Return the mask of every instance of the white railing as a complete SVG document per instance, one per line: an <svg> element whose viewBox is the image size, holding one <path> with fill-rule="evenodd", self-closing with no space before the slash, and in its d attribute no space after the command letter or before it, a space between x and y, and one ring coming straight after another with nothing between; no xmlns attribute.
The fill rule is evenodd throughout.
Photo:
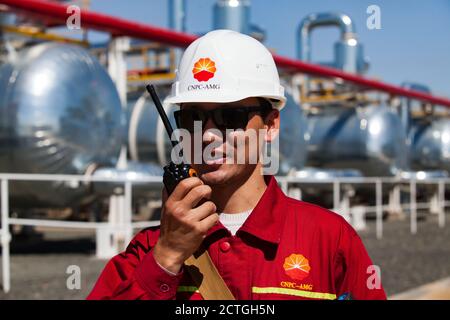
<svg viewBox="0 0 450 320"><path fill-rule="evenodd" d="M96 178L87 176L71 175L27 174L0 174L1 198L1 227L0 231L2 250L3 290L7 293L10 289L10 249L11 236L9 230L10 225L19 225L82 229L91 229L97 231L97 254L101 239L98 235L108 231L110 235L119 235L122 239L121 245L125 246L132 240L133 230L158 225L160 221L132 222L132 188L135 183L146 183L158 185L162 184L162 177L143 178L138 180L125 180L117 178ZM110 198L110 211L115 210L118 216L114 221L100 222L68 221L41 219L11 218L9 202L9 181L45 181L52 182L57 181L89 183L93 182L116 183L124 184L124 194L118 200L115 195ZM409 204L400 204L401 209L410 211L410 230L414 235L417 231L417 210L431 208L431 203L417 203L417 184L437 185L438 223L440 227L445 227L445 209L450 203L445 200L445 186L450 183L450 179L445 178L421 180L406 180L380 177L372 178L357 177L353 178L343 178L323 179L319 180L280 176L276 178L281 187L286 194L297 185L317 184L332 185L333 199L333 210L340 213L341 191L341 185L367 184L373 185L375 192L375 206L368 206L364 207L365 212L376 212L376 237L381 240L383 233L383 211L390 208L383 201L383 185L409 185L410 197ZM104 253L100 252L101 256L112 255L119 252L112 252Z"/></svg>
<svg viewBox="0 0 450 320"><path fill-rule="evenodd" d="M402 179L394 177L353 177L325 179L307 179L295 177L277 177L277 181L281 184L282 189L286 194L289 190L289 184L299 184L303 185L312 184L333 184L333 206L332 210L342 214L339 210L339 204L341 197L341 185L368 184L374 186L376 203L375 207L365 206L365 212L376 212L376 237L381 240L383 232L383 210L389 208L382 203L383 195L383 184L394 186L397 185L409 185L410 199L409 205L403 204L399 206L402 210L410 210L410 230L412 234L417 234L417 209L429 209L432 203L417 203L417 184L430 185L436 185L437 188L438 224L441 228L445 226L445 209L449 204L445 198L445 186L450 183L450 178L407 179Z"/></svg>
<svg viewBox="0 0 450 320"><path fill-rule="evenodd" d="M98 178L86 176L72 175L26 174L0 174L1 188L1 228L2 264L3 290L8 293L10 289L10 254L9 249L11 238L9 227L13 225L41 226L62 228L85 229L94 229L97 233L97 247L99 244L99 239L98 235L107 230L111 235L118 235L123 238L122 241L125 245L131 241L133 229L138 229L158 225L160 221L136 222L132 222L132 187L133 183L137 183L162 184L162 177L143 178L138 180L125 180L117 178ZM124 201L113 201L118 199L111 196L110 202L114 202L113 206L110 205L110 209L118 212L118 218L113 221L103 222L68 221L39 219L11 218L9 206L9 185L10 181L27 181L52 182L56 181L92 183L93 182L116 183L123 183L124 189L123 196L118 196Z"/></svg>

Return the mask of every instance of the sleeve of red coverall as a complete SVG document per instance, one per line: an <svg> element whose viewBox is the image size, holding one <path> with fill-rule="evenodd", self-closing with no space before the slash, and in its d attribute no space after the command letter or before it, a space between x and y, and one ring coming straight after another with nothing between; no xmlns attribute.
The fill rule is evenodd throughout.
<svg viewBox="0 0 450 320"><path fill-rule="evenodd" d="M335 284L338 297L351 295L351 299L360 300L386 300L386 295L380 281L381 279L376 266L374 267L372 262L364 246L362 241L354 229L345 222L341 228L341 233L338 251L335 258L335 270L336 280Z"/></svg>
<svg viewBox="0 0 450 320"><path fill-rule="evenodd" d="M156 262L153 256L152 248L157 239L157 232L149 229L139 232L129 244L126 251L114 257L108 262L87 299L92 300L106 299L123 300L166 300L175 299L177 289L183 273L174 276L169 274L162 269Z"/></svg>

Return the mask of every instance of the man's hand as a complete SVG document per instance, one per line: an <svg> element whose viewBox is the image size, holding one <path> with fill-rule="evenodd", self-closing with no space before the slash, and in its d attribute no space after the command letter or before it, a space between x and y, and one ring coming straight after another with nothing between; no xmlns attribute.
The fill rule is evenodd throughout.
<svg viewBox="0 0 450 320"><path fill-rule="evenodd" d="M165 188L163 191L163 205L159 239L153 250L155 260L163 267L172 272L177 273L179 272L185 260L190 256L198 249L210 228L218 221L219 217L217 213L215 204L211 201L207 201L196 207L202 199L210 199L212 190L197 177L191 177L183 180L178 184L170 196L168 198Z"/></svg>

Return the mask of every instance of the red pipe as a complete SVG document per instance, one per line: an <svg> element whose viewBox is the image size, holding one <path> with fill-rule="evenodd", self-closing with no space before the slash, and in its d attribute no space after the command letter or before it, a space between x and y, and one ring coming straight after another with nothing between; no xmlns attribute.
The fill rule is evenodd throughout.
<svg viewBox="0 0 450 320"><path fill-rule="evenodd" d="M159 42L175 46L186 47L197 38L196 36L172 31L168 29L160 28L110 16L85 10L81 10L81 27L87 29L93 29L110 33L116 36L126 36ZM71 14L66 12L68 5L63 5L52 2L36 0L0 0L0 3L7 5L11 8L33 15L47 18L53 22L59 22L65 25L67 20Z"/></svg>
<svg viewBox="0 0 450 320"><path fill-rule="evenodd" d="M448 98L438 97L418 91L406 89L401 87L385 83L380 81L368 79L363 77L341 71L337 69L322 66L303 62L300 60L296 60L280 56L274 56L276 63L281 67L299 71L310 74L326 77L340 78L358 85L364 88L378 90L395 95L402 96L419 100L433 104L450 107L450 101Z"/></svg>
<svg viewBox="0 0 450 320"><path fill-rule="evenodd" d="M186 47L197 38L197 36L148 25L93 12L82 10L81 15L81 24L83 28L89 28L110 33L116 36L125 36L158 42L179 47ZM342 71L276 55L274 55L274 59L278 67L293 71L327 77L339 78L367 89L373 89L396 95L407 97L442 106L450 107L450 99L435 96L417 91L405 89L401 87L384 83L380 81L372 80ZM47 18L51 20L65 24L66 21L70 14L66 12L67 6L46 1L34 0L0 0L0 3L7 5L13 9L25 12L34 15Z"/></svg>

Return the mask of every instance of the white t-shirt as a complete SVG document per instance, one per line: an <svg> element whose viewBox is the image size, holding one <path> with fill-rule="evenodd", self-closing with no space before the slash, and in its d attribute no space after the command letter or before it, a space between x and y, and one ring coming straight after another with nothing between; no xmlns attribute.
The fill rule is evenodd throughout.
<svg viewBox="0 0 450 320"><path fill-rule="evenodd" d="M244 223L251 213L253 209L250 209L250 210L239 213L232 213L234 214L226 213L220 213L219 216L220 222L234 235Z"/></svg>

